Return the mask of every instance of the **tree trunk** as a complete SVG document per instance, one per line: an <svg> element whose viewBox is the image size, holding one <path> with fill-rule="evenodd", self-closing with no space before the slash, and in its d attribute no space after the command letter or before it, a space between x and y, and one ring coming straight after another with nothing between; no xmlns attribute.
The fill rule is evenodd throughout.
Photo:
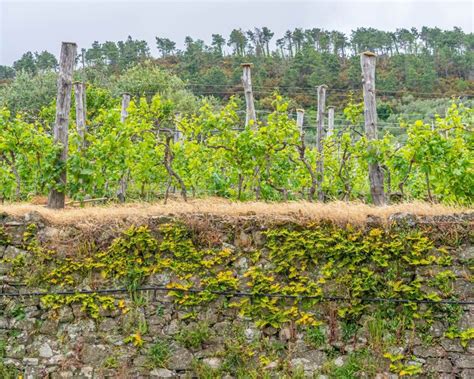
<svg viewBox="0 0 474 379"><path fill-rule="evenodd" d="M171 149L170 144L173 137L168 135L166 138L166 143L164 144L165 148L165 154L163 160L164 165L168 173L170 180L174 177L177 181L180 187L182 199L187 203L187 192L185 184L181 177L174 171L172 167L172 163L174 158L174 155Z"/></svg>
<svg viewBox="0 0 474 379"><path fill-rule="evenodd" d="M431 191L431 187L430 183L429 174L428 172L425 172L425 176L427 188L427 192L428 198L430 202L433 202L433 197Z"/></svg>
<svg viewBox="0 0 474 379"><path fill-rule="evenodd" d="M54 128L54 143L61 146L58 158L56 163L62 165L61 171L56 180L55 186L50 192L48 199L48 207L55 209L64 208L65 202L65 189L67 181L66 163L68 154L68 133L69 115L71 102L72 79L77 49L76 43L63 42L61 47L57 97L56 108L56 116Z"/></svg>
<svg viewBox="0 0 474 379"><path fill-rule="evenodd" d="M9 163L12 172L15 178L16 184L16 188L15 192L16 198L18 201L20 199L21 191L21 178L16 165L16 157L14 152L10 150L10 156L9 160L6 156L3 155L3 160L4 158L8 165Z"/></svg>
<svg viewBox="0 0 474 379"><path fill-rule="evenodd" d="M239 174L238 179L238 200L241 200L242 191L243 187L243 182L244 178L242 174Z"/></svg>
<svg viewBox="0 0 474 379"><path fill-rule="evenodd" d="M255 108L252 88L251 77L251 63L245 63L241 65L243 68L243 72L242 81L244 89L246 104L246 117L245 126L251 125L256 126L257 121Z"/></svg>
<svg viewBox="0 0 474 379"><path fill-rule="evenodd" d="M366 136L369 143L369 155L377 154L371 144L371 141L377 140L377 116L376 107L375 78L376 55L371 52L365 52L361 54L361 62L364 104L365 130ZM379 162L369 163L369 176L371 195L374 204L378 206L385 205L386 203L386 199L384 191L384 177L382 168Z"/></svg>
<svg viewBox="0 0 474 379"><path fill-rule="evenodd" d="M317 139L316 144L318 155L316 167L317 176L318 196L318 201L324 201L324 194L322 186L323 182L324 172L324 162L323 139L324 119L325 105L326 91L327 85L321 85L317 87L318 100L317 119Z"/></svg>

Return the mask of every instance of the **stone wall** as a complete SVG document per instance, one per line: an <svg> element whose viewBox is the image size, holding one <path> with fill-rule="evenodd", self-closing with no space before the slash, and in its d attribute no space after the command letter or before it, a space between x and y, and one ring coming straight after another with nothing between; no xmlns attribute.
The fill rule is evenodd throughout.
<svg viewBox="0 0 474 379"><path fill-rule="evenodd" d="M230 305L240 297L217 296L208 302L183 306L177 297L164 290L126 293L104 293L97 296L112 297L113 305L106 308L106 300L98 300L98 316L87 308L86 300L47 304L38 296L0 296L0 377L48 378L223 377L352 377L393 378L407 374L415 368L414 376L441 378L474 378L474 347L472 331L474 324L474 305L445 306L431 322L409 320L417 325L391 325L390 318L378 318L374 315L385 307L392 307L395 313L404 305L371 303L361 314L353 317L339 317L338 312L344 304L336 301L318 301L313 307L318 317L318 323L281 322L279 326L259 325L250 314L239 314L239 309ZM0 225L0 281L3 293L18 294L46 290L40 276L47 277L52 266L59 264L51 256L60 256L63 260L84 254L84 243L93 241L97 249L109 247L125 225L101 226L87 233L72 226L51 226L35 213L21 218L3 216ZM221 271L231 271L233 276L243 278L252 265L273 270L277 266L264 255L267 247L266 232L270 227L268 221L252 217L225 219L200 215L194 215L182 221L190 232L193 243L207 249L223 249L239 256ZM474 298L472 276L474 250L469 241L472 231L472 219L460 224L457 219L423 220L401 215L392 218L395 223L409 229L422 227L429 231L436 245L447 248L452 259L449 268L453 278L445 283L453 289L449 297L472 302ZM175 280L172 274L152 270L141 286L166 286ZM73 288L84 290L95 290L101 274L93 270L78 280L76 271L72 276L80 285ZM430 263L417 268L417 275L432 279L439 270ZM175 219L167 217L156 217L147 221L148 227L152 230ZM58 285L48 285L48 291L60 291L70 287ZM377 220L371 220L366 229L376 228ZM39 276L40 265L43 261L46 268ZM426 311L429 305L420 305L420 312ZM121 287L117 281L107 287ZM453 237L446 246L445 236ZM46 247L53 249L55 253L47 253ZM41 258L30 259L35 254Z"/></svg>

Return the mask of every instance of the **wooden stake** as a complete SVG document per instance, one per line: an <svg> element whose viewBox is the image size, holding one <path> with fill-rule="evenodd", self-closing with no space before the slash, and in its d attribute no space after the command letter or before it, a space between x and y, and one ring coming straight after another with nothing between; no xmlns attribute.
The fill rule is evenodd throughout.
<svg viewBox="0 0 474 379"><path fill-rule="evenodd" d="M334 106L330 106L329 108L328 106L328 127L327 136L329 137L333 134L334 130Z"/></svg>
<svg viewBox="0 0 474 379"><path fill-rule="evenodd" d="M125 170L122 174L117 191L117 197L120 202L125 202L126 198L127 184L127 178L129 171ZM128 111L127 110L129 106L131 97L129 93L123 93L122 97L121 116L121 122L124 123L128 115Z"/></svg>
<svg viewBox="0 0 474 379"><path fill-rule="evenodd" d="M62 165L62 168L58 178L57 178L55 187L50 192L48 198L48 207L55 209L64 208L65 202L65 188L67 181L66 163L68 154L68 132L69 116L71 104L72 78L77 50L77 44L70 42L63 42L61 48L59 73L57 87L56 115L54 129L54 143L61 146L58 157L57 164Z"/></svg>
<svg viewBox="0 0 474 379"><path fill-rule="evenodd" d="M82 82L84 87L83 90L83 101L84 107L83 105L84 113L84 120L87 120L87 106L86 87L87 79L86 75L85 66L85 55L86 49L82 47L81 51L82 69L83 78Z"/></svg>
<svg viewBox="0 0 474 379"><path fill-rule="evenodd" d="M363 85L364 108L365 126L365 131L369 144L369 154L374 154L376 153L370 143L370 141L377 140L377 115L376 108L375 79L376 56L373 52L365 52L361 54L362 81ZM386 200L384 190L384 178L383 171L379 162L369 163L369 176L371 195L374 204L378 206L386 204Z"/></svg>
<svg viewBox="0 0 474 379"><path fill-rule="evenodd" d="M240 66L243 68L243 73L242 80L246 102L246 117L245 126L251 124L252 119L252 125L255 126L257 121L255 108L252 88L251 77L251 69L252 63L244 63Z"/></svg>
<svg viewBox="0 0 474 379"><path fill-rule="evenodd" d="M181 119L181 115L182 114L178 113L176 114L175 115L175 127L173 136L174 136L173 142L176 143L180 143L182 144L183 139L183 135L182 131L178 129L179 120Z"/></svg>
<svg viewBox="0 0 474 379"><path fill-rule="evenodd" d="M178 129L175 129L174 134L174 143L182 143L183 136L182 132Z"/></svg>
<svg viewBox="0 0 474 379"><path fill-rule="evenodd" d="M122 97L121 116L121 120L122 124L126 119L128 115L128 111L127 110L129 106L131 97L129 93L123 93Z"/></svg>
<svg viewBox="0 0 474 379"><path fill-rule="evenodd" d="M326 91L327 85L321 85L317 87L318 102L317 117L317 138L316 145L318 154L318 158L316 163L316 168L318 183L318 201L324 201L324 193L322 187L323 180L324 174L324 161L323 140L324 118L325 107Z"/></svg>
<svg viewBox="0 0 474 379"><path fill-rule="evenodd" d="M304 114L305 113L303 109L296 109L297 115L296 123L301 132L303 132L303 128Z"/></svg>
<svg viewBox="0 0 474 379"><path fill-rule="evenodd" d="M81 139L81 147L84 148L85 146L85 136L87 131L86 126L85 112L84 105L84 97L85 87L84 83L80 82L74 82L75 97L76 111L76 124L78 133Z"/></svg>

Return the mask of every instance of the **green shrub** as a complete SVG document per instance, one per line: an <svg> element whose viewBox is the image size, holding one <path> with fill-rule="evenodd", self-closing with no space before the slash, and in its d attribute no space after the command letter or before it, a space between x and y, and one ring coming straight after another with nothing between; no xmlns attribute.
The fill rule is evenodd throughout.
<svg viewBox="0 0 474 379"><path fill-rule="evenodd" d="M149 359L151 363L154 367L165 367L167 362L170 357L171 353L171 349L168 342L164 340L159 339L150 347L148 354Z"/></svg>
<svg viewBox="0 0 474 379"><path fill-rule="evenodd" d="M309 327L307 330L305 338L306 342L316 348L320 347L324 344L326 340L324 330L320 327L322 326L319 326L315 327Z"/></svg>
<svg viewBox="0 0 474 379"><path fill-rule="evenodd" d="M200 348L204 342L208 340L210 336L210 332L208 324L203 322L200 322L194 326L187 328L181 330L176 336L176 340L186 348Z"/></svg>

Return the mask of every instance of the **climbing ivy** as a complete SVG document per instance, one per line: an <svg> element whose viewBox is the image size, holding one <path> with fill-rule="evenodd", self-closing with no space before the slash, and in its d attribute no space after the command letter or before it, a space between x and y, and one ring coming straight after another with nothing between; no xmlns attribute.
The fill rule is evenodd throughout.
<svg viewBox="0 0 474 379"><path fill-rule="evenodd" d="M383 227L342 226L324 222L306 225L290 224L268 227L263 233L265 243L249 252L231 248L227 245L210 248L200 246L193 238L193 232L183 223L176 221L161 224L154 228L144 225L131 227L124 231L107 246L101 248L90 242L85 243L75 255L64 255L40 246L35 236L37 232L35 225L26 228L21 245L28 253L16 262L9 262L15 275L44 290L76 290L82 286L85 278L94 278L95 288L125 287L132 295L131 300L94 293L79 293L68 295L49 294L42 297L42 306L55 312L63 306L78 304L82 311L94 319L99 319L104 312L115 310L125 314L142 302L137 289L159 276L166 282L166 293L183 312L182 319L195 318L202 307L214 305L238 312L259 327L307 332L311 343L325 345L332 342L321 337L320 328L332 326L336 321L341 322L344 342L349 343L363 326L369 331L368 343L379 357L385 357L391 370L401 376L418 374L421 368L408 362L410 357L386 351L390 344L403 344L402 333L425 335L434 321L445 320L450 326L445 337L458 339L465 348L473 337L473 329L459 330L456 326L460 318L460 306L440 303L443 299L456 300L453 287L456 277L449 267L452 263L450 248L442 244L427 230L399 226ZM125 342L140 348L145 343L143 337L147 332L146 320L132 327ZM205 337L192 330L180 333L179 338L184 345L197 346ZM392 302L370 303L364 299L395 299L409 300L402 303ZM385 328L395 337L389 342L382 337ZM268 357L260 355L260 365L269 364ZM340 298L336 303L328 305L326 298ZM8 234L3 231L2 240L10 241ZM368 320L362 321L365 315L374 315ZM424 300L431 300L430 304L418 304Z"/></svg>

